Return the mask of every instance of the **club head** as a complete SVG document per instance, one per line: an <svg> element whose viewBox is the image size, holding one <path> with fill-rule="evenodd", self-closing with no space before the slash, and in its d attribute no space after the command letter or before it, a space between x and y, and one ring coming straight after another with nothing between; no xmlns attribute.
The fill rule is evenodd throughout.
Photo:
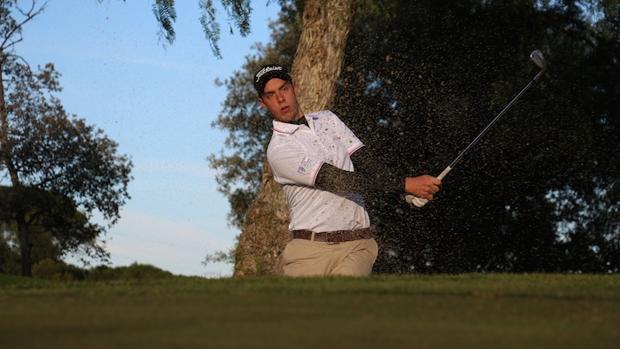
<svg viewBox="0 0 620 349"><path fill-rule="evenodd" d="M546 68L546 62L544 57L541 51L539 50L535 50L530 54L530 58L540 69L545 70Z"/></svg>

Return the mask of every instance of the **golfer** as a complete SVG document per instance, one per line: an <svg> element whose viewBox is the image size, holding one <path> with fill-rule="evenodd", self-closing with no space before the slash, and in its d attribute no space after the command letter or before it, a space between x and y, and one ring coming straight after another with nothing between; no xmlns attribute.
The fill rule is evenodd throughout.
<svg viewBox="0 0 620 349"><path fill-rule="evenodd" d="M304 114L296 98L294 81L286 68L279 65L266 65L255 73L254 83L261 105L269 110L273 119L273 132L267 151L267 159L273 171L275 181L281 184L289 206L291 219L289 229L293 237L282 253L280 264L283 274L289 276L328 276L332 275L365 276L370 274L378 253L378 246L374 238L363 196L373 192L380 192L384 195L392 193L408 193L431 201L438 191L442 181L428 175L400 178L386 172L377 161L373 161L364 145L346 125L335 114L328 110Z"/></svg>

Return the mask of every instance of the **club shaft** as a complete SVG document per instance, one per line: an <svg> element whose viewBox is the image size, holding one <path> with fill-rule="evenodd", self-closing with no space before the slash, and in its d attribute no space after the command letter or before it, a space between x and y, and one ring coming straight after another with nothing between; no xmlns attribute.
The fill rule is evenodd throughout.
<svg viewBox="0 0 620 349"><path fill-rule="evenodd" d="M501 111L478 135L465 149L461 151L457 157L445 168L437 178L441 181L461 159L467 151L477 143L486 133L516 101L520 98L522 94L530 88L532 84L540 78L546 69L546 64L543 55L539 50L535 50L530 54L530 58L541 70L536 75ZM410 194L405 196L405 200L414 206L421 207L425 206L428 200Z"/></svg>
<svg viewBox="0 0 620 349"><path fill-rule="evenodd" d="M478 135L464 150L460 152L458 156L450 163L449 168L454 168L468 150L476 144L488 131L506 112L521 96L531 85L539 79L542 74L543 74L544 70L541 70L505 107L502 110Z"/></svg>

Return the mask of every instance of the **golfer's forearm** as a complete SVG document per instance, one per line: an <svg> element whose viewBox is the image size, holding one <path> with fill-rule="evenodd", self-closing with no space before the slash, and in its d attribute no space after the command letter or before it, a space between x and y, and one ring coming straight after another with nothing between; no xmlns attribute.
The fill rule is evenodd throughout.
<svg viewBox="0 0 620 349"><path fill-rule="evenodd" d="M404 189L404 179L401 180L388 177L384 177L369 175L359 171L354 172L343 170L328 164L323 164L316 178L315 185L317 188L335 193L354 192L358 192L366 196L373 192L383 195L387 193L402 193Z"/></svg>
<svg viewBox="0 0 620 349"><path fill-rule="evenodd" d="M319 189L335 193L356 192L366 192L367 190L368 182L361 174L354 172L343 170L329 164L323 164L319 172L315 181L315 186Z"/></svg>

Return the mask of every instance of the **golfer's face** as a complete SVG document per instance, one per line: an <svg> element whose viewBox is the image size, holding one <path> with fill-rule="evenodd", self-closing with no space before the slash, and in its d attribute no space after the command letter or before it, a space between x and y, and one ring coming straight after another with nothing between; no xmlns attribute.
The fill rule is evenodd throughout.
<svg viewBox="0 0 620 349"><path fill-rule="evenodd" d="M269 110L273 117L275 119L282 122L289 122L297 119L300 113L300 109L296 97L293 84L289 82L278 78L270 79L265 86L263 95L260 99L260 103Z"/></svg>

